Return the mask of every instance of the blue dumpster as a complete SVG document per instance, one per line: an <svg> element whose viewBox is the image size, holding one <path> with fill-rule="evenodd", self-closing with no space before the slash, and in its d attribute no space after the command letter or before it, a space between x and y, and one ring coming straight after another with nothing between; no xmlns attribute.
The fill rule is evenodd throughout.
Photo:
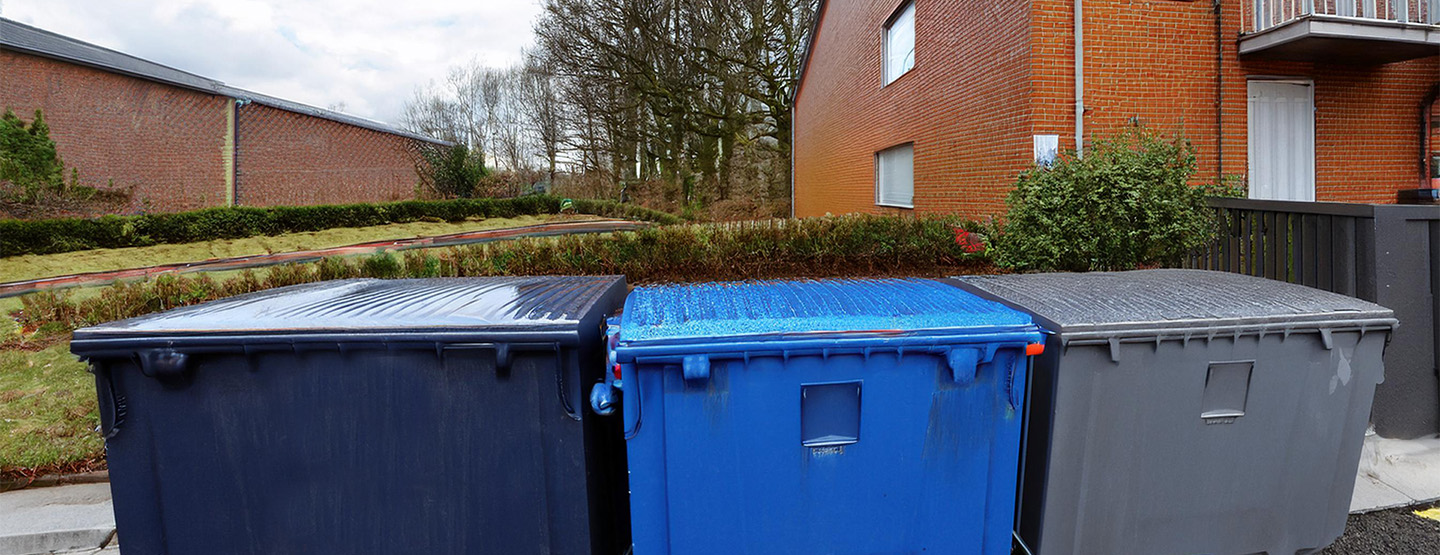
<svg viewBox="0 0 1440 555"><path fill-rule="evenodd" d="M1038 347L1042 335L1027 315L937 280L868 280L720 283L636 288L628 297L617 329L610 332L612 370L619 374L630 474L632 530L636 555L767 553L969 553L997 555L1010 553L1028 350Z"/></svg>

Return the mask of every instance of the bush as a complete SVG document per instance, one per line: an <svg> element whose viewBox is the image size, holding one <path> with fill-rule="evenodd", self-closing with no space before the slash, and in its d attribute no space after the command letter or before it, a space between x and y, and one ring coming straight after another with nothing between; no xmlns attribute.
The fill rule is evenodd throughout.
<svg viewBox="0 0 1440 555"><path fill-rule="evenodd" d="M1008 211L993 241L996 264L1017 270L1066 271L1119 270L1179 262L1183 256L1206 243L1213 231L1212 214L1205 203L1206 189L1187 184L1196 167L1194 148L1182 137L1166 137L1137 127L1100 141L1082 158L1069 151L1051 167L1035 167L1022 174L1008 199Z"/></svg>
<svg viewBox="0 0 1440 555"><path fill-rule="evenodd" d="M988 259L964 239L979 226L951 217L845 216L810 219L655 227L638 231L525 239L452 248L405 251L399 260L387 253L355 259L329 258L313 263L280 265L269 269L263 281L250 271L220 283L206 276L165 275L153 281L114 285L103 289L98 296L76 301L62 293L38 293L21 298L24 305L18 319L24 329L35 329L58 321L63 331L263 289L331 279L358 277L444 277L518 275L625 275L631 283L777 278L899 275L949 275L990 271Z"/></svg>
<svg viewBox="0 0 1440 555"><path fill-rule="evenodd" d="M98 248L116 248L243 238L252 236L315 231L343 227L360 227L429 220L462 221L468 218L507 218L523 215L555 214L559 212L562 199L547 195L531 195L508 199L462 199L442 201L405 201L392 203L259 208L237 207L212 208L189 212L132 216L107 216L94 219L0 220L0 257L28 254L48 254ZM574 202L579 212L594 215L648 221L664 224L677 223L681 220L673 215L615 202L582 200Z"/></svg>
<svg viewBox="0 0 1440 555"><path fill-rule="evenodd" d="M41 112L37 110L31 123L27 124L10 110L6 110L0 117L0 184L8 183L16 187L23 201L32 202L44 191L58 191L64 188L64 166L57 152L55 142L49 138L49 129Z"/></svg>
<svg viewBox="0 0 1440 555"><path fill-rule="evenodd" d="M489 173L485 167L483 155L478 151L473 151L464 144L456 144L448 147L430 148L422 149L419 153L421 158L420 171L422 182L426 183L440 196L468 198L476 196L478 185Z"/></svg>

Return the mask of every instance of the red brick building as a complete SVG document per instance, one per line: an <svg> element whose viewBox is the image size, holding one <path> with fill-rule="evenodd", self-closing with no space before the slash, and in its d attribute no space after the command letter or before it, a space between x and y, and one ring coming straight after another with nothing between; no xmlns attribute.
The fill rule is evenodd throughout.
<svg viewBox="0 0 1440 555"><path fill-rule="evenodd" d="M796 94L794 137L794 210L797 217L834 213L899 211L950 212L978 218L999 214L1016 177L1050 144L1066 150L1134 123L1188 137L1199 150L1198 183L1243 178L1254 198L1382 203L1396 202L1398 192L1428 186L1429 158L1440 145L1428 112L1440 74L1440 4L1427 0L1218 0L1214 2L1171 0L822 0Z"/></svg>
<svg viewBox="0 0 1440 555"><path fill-rule="evenodd" d="M133 210L176 211L227 205L262 206L388 201L413 197L417 178L412 154L419 147L448 144L377 122L234 88L206 78L0 18L0 111L8 109L28 120L37 109L43 111L66 168L75 168L83 185L126 188L133 192Z"/></svg>

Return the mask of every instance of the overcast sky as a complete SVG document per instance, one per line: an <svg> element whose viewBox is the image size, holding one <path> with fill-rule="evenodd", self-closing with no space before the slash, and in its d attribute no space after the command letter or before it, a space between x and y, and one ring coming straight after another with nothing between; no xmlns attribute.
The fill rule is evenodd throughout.
<svg viewBox="0 0 1440 555"><path fill-rule="evenodd" d="M539 0L426 0L407 2L392 0L0 0L1 16L254 91L325 108L343 101L347 113L394 123L416 87L444 77L447 68L476 58L487 65L502 66L518 62L521 50L532 45L532 24L540 13Z"/></svg>

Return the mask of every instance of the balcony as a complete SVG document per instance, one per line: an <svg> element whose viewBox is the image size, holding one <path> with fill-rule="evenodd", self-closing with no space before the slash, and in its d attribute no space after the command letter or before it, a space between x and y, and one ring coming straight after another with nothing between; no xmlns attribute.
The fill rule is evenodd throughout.
<svg viewBox="0 0 1440 555"><path fill-rule="evenodd" d="M1426 57L1440 53L1440 0L1244 0L1238 52L1246 57L1312 62L1375 65Z"/></svg>

